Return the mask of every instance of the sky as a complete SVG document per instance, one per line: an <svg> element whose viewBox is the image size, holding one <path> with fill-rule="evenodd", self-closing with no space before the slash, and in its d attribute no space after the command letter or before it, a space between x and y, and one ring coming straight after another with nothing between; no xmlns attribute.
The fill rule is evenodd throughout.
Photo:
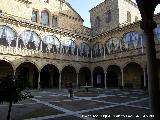
<svg viewBox="0 0 160 120"><path fill-rule="evenodd" d="M100 3L104 1L105 0L67 0L65 1L69 2L72 7L77 11L84 21L83 25L87 27L90 27L90 17L89 10L91 9ZM156 7L155 14L159 12L160 12L160 5L159 5Z"/></svg>

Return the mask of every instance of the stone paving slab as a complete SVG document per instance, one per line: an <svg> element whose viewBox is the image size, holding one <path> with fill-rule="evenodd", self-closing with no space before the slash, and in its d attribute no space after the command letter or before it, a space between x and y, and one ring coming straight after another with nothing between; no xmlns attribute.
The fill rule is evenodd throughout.
<svg viewBox="0 0 160 120"><path fill-rule="evenodd" d="M28 105L24 104L26 105L13 105L11 115L11 120L24 120L24 119L37 117L51 115L62 114L63 112L57 110L49 107L42 104L36 104ZM0 112L1 116L0 120L6 120L7 113L8 109L8 106L0 106Z"/></svg>
<svg viewBox="0 0 160 120"><path fill-rule="evenodd" d="M56 118L46 119L49 120L85 120L83 118L79 118L74 116L63 116L65 117Z"/></svg>
<svg viewBox="0 0 160 120"><path fill-rule="evenodd" d="M88 116L93 117L99 120L107 120L105 119L110 120L148 120L150 119L146 117L146 115L149 115L149 110L147 110L142 108L138 108L126 106L119 106L115 107L107 108L105 109L91 112L83 113L84 116ZM145 118L144 116L145 115Z"/></svg>
<svg viewBox="0 0 160 120"><path fill-rule="evenodd" d="M131 105L132 105L144 107L148 107L149 109L149 101L147 100L142 100L144 101L134 103L128 104Z"/></svg>
<svg viewBox="0 0 160 120"><path fill-rule="evenodd" d="M74 101L70 100L70 101L66 101L56 102L51 102L51 104L53 104L57 106L59 106L63 108L68 109L72 111L79 111L89 109L100 107L112 105L108 103L97 102L88 100L72 100Z"/></svg>
<svg viewBox="0 0 160 120"><path fill-rule="evenodd" d="M93 98L93 100L105 101L106 102L120 103L128 102L132 100L133 101L137 99L134 98L132 99L126 96L107 96L107 97Z"/></svg>

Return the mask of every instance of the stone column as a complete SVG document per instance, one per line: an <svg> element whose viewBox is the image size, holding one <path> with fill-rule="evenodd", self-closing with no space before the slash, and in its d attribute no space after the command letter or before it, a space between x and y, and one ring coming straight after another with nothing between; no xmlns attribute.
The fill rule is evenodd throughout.
<svg viewBox="0 0 160 120"><path fill-rule="evenodd" d="M61 82L62 78L61 80L61 74L62 74L60 70L59 73L59 89L61 89Z"/></svg>
<svg viewBox="0 0 160 120"><path fill-rule="evenodd" d="M91 51L91 59L92 57L92 49Z"/></svg>
<svg viewBox="0 0 160 120"><path fill-rule="evenodd" d="M105 45L104 47L104 59L105 57Z"/></svg>
<svg viewBox="0 0 160 120"><path fill-rule="evenodd" d="M145 69L143 70L144 74L144 88L147 88L146 79L146 70Z"/></svg>
<svg viewBox="0 0 160 120"><path fill-rule="evenodd" d="M122 84L121 85L123 89L124 87L124 72L122 67L121 71L122 77Z"/></svg>
<svg viewBox="0 0 160 120"><path fill-rule="evenodd" d="M149 95L150 113L152 115L154 115L154 117L149 119L154 120L158 120L160 117L160 99L159 88L158 71L157 73L156 53L154 37L154 32L153 34L154 27L155 29L157 25L153 18L155 9L158 4L159 4L159 0L153 0L155 1L147 0L136 0L137 4L141 14L142 20L140 24L141 29L143 29L144 30L146 47L147 65L148 79L148 89Z"/></svg>
<svg viewBox="0 0 160 120"><path fill-rule="evenodd" d="M107 88L107 84L106 77L107 72L105 70L104 74L104 78L105 86L105 90Z"/></svg>
<svg viewBox="0 0 160 120"><path fill-rule="evenodd" d="M38 89L42 88L41 87L40 82L40 73L42 72L38 71Z"/></svg>
<svg viewBox="0 0 160 120"><path fill-rule="evenodd" d="M91 86L93 86L93 71L91 71Z"/></svg>
<svg viewBox="0 0 160 120"><path fill-rule="evenodd" d="M77 71L77 90L79 86L79 73Z"/></svg>

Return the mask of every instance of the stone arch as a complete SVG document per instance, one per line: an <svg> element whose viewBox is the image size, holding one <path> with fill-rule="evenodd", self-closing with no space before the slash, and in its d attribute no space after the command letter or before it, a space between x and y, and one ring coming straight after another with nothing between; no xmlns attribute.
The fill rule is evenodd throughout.
<svg viewBox="0 0 160 120"><path fill-rule="evenodd" d="M6 46L16 47L16 41L17 35L17 31L13 28L9 26L5 25L0 25L0 44Z"/></svg>
<svg viewBox="0 0 160 120"><path fill-rule="evenodd" d="M20 63L16 69L16 74L15 74L17 79L21 79L25 80L26 84L26 87L36 89L38 88L38 78L39 74L37 66L31 62L27 61L23 61L25 62Z"/></svg>
<svg viewBox="0 0 160 120"><path fill-rule="evenodd" d="M95 57L99 57L103 56L104 52L103 54L104 50L104 47L103 49L104 44L100 42L97 42L93 45L92 50L92 56Z"/></svg>
<svg viewBox="0 0 160 120"><path fill-rule="evenodd" d="M77 78L77 74L76 70L73 66L69 65L67 65L63 67L61 73L62 78L61 83L62 81L62 87L64 88L71 87L75 88L77 85L77 80L76 82Z"/></svg>
<svg viewBox="0 0 160 120"><path fill-rule="evenodd" d="M12 63L5 60L0 60L0 81L6 79L6 77L10 75L14 75L14 68L12 64L10 64Z"/></svg>
<svg viewBox="0 0 160 120"><path fill-rule="evenodd" d="M81 42L80 44L79 51L79 55L85 57L90 57L91 55L91 48L89 44L85 42Z"/></svg>
<svg viewBox="0 0 160 120"><path fill-rule="evenodd" d="M121 48L121 40L120 40L116 37L111 37L113 38L108 38L110 39L106 40L104 44L105 48L105 54L108 54L106 55L111 54L116 52L120 52Z"/></svg>
<svg viewBox="0 0 160 120"><path fill-rule="evenodd" d="M79 79L78 77L79 82L79 86L91 85L91 70L87 67L81 67L79 70L79 77L78 75Z"/></svg>
<svg viewBox="0 0 160 120"><path fill-rule="evenodd" d="M144 69L144 65L142 65L142 63L136 60L130 60L126 62L122 65L121 69L124 69L128 64L134 62L132 63L136 63L140 65L142 69Z"/></svg>
<svg viewBox="0 0 160 120"><path fill-rule="evenodd" d="M122 50L131 49L136 49L142 47L143 43L144 45L143 41L144 43L143 36L143 35L136 31L131 31L124 33L122 39L121 43L122 41Z"/></svg>
<svg viewBox="0 0 160 120"><path fill-rule="evenodd" d="M59 53L60 53L61 42L60 42L59 38L55 37L57 36L49 35L45 35L47 36L43 36L42 41L41 45L42 43L42 51L44 52Z"/></svg>
<svg viewBox="0 0 160 120"><path fill-rule="evenodd" d="M98 66L94 68L93 73L93 86L95 87L99 87L103 88L105 86L104 81L104 71L103 67Z"/></svg>
<svg viewBox="0 0 160 120"><path fill-rule="evenodd" d="M72 55L77 55L77 50L78 46L75 40L69 37L65 37L62 41L61 39L61 49L63 54Z"/></svg>
<svg viewBox="0 0 160 120"><path fill-rule="evenodd" d="M20 64L21 64L25 62L28 62L34 64L38 70L39 72L40 70L40 66L39 68L38 64L33 61L29 59L26 60L26 59L19 61L15 68L16 70L17 68Z"/></svg>
<svg viewBox="0 0 160 120"><path fill-rule="evenodd" d="M28 30L24 30L26 31L22 31L19 36L18 45L18 47L23 48L24 47L29 49L38 50L40 49L41 37L34 31Z"/></svg>
<svg viewBox="0 0 160 120"><path fill-rule="evenodd" d="M121 73L121 69L120 66L116 65L109 65L107 68L106 81L107 87L112 88L116 88L121 87L122 79Z"/></svg>
<svg viewBox="0 0 160 120"><path fill-rule="evenodd" d="M135 62L131 62L129 63L125 66L123 70L124 76L124 87L128 88L132 88L141 89L145 86L142 86L145 84L143 84L144 82L144 78L143 69L140 64L139 64Z"/></svg>
<svg viewBox="0 0 160 120"><path fill-rule="evenodd" d="M57 67L52 64L47 64L43 66L40 73L40 84L41 88L58 88L59 86L59 69Z"/></svg>

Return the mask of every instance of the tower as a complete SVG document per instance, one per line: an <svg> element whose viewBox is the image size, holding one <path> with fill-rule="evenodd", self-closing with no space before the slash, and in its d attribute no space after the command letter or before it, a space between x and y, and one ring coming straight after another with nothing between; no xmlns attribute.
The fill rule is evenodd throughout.
<svg viewBox="0 0 160 120"><path fill-rule="evenodd" d="M132 1L134 0L105 0L105 1L101 3L95 7L90 10L90 17L91 27L93 31L92 30L92 35L94 36L101 33L109 31L115 28L124 24L132 23L136 21L140 20L140 14L137 5Z"/></svg>

